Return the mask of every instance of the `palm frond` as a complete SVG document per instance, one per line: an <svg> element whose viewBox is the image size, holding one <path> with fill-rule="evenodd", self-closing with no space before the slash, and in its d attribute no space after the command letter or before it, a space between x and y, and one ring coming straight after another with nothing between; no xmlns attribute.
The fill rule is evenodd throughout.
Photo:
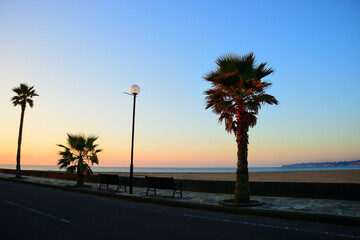
<svg viewBox="0 0 360 240"><path fill-rule="evenodd" d="M11 98L11 100L14 106L20 105L21 103L21 98L19 96L15 96Z"/></svg>
<svg viewBox="0 0 360 240"><path fill-rule="evenodd" d="M26 99L26 101L29 105L31 108L32 108L34 104L33 105L33 100L31 99Z"/></svg>
<svg viewBox="0 0 360 240"><path fill-rule="evenodd" d="M274 96L267 94L261 94L257 95L252 98L252 102L256 103L260 105L268 104L272 105L275 104L273 105L278 105L278 101Z"/></svg>
<svg viewBox="0 0 360 240"><path fill-rule="evenodd" d="M86 139L85 146L86 148L90 150L94 149L96 146L95 144L94 146L94 142L99 138L94 136L90 136Z"/></svg>
<svg viewBox="0 0 360 240"><path fill-rule="evenodd" d="M98 158L95 152L94 155L93 153L90 157L89 155L89 161L90 159L92 166L94 164L98 164L99 162Z"/></svg>
<svg viewBox="0 0 360 240"><path fill-rule="evenodd" d="M67 134L68 136L68 144L70 147L71 148L78 151L85 151L86 141L85 136L82 134L75 135L71 134Z"/></svg>
<svg viewBox="0 0 360 240"><path fill-rule="evenodd" d="M255 76L257 79L261 79L269 75L275 71L271 68L266 68L264 67L268 64L265 62L260 64L259 65L255 70Z"/></svg>
<svg viewBox="0 0 360 240"><path fill-rule="evenodd" d="M20 87L16 87L12 89L17 95L21 95L22 93L22 89Z"/></svg>
<svg viewBox="0 0 360 240"><path fill-rule="evenodd" d="M72 173L74 173L77 169L77 167L75 166L71 166L67 167L67 172Z"/></svg>
<svg viewBox="0 0 360 240"><path fill-rule="evenodd" d="M69 148L61 144L57 144L57 146L62 147L66 149L70 149Z"/></svg>

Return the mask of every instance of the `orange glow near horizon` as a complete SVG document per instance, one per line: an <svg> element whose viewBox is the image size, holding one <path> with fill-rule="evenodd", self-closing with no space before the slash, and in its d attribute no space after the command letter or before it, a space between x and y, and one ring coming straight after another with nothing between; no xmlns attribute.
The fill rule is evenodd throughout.
<svg viewBox="0 0 360 240"><path fill-rule="evenodd" d="M178 132L178 134L168 136L165 132L161 132L157 135L145 127L139 128L135 138L134 167L236 167L237 155L236 143L233 135L224 133L223 126L214 123L212 131L207 132L203 129L200 135L189 131ZM356 139L349 138L338 143L321 141L319 136L310 139L298 138L292 141L284 141L280 138L270 138L277 135L271 132L260 136L258 132L249 132L250 138L248 158L250 167L262 167L271 166L276 167L285 164L304 162L351 160L357 160L359 155ZM59 158L58 154L59 148L55 144L66 143L66 132L74 132L58 127L52 133L37 131L42 128L36 124L34 128L29 128L32 124L32 119L28 117L25 128L21 152L21 165L56 165ZM110 133L99 130L100 134L97 142L104 151L99 154L100 166L113 167L128 167L130 163L130 132L127 128L127 135ZM16 159L18 122L12 122L5 132L9 137L0 139L1 150L0 155L0 164L16 164ZM19 118L16 114L13 119ZM92 132L87 129L83 132Z"/></svg>
<svg viewBox="0 0 360 240"><path fill-rule="evenodd" d="M163 138L152 138L151 135L138 135L135 140L134 167L236 167L237 155L236 157L237 150L235 141L233 135L226 134L221 130L222 126L217 126L215 134L208 133L209 137L205 138L201 138L197 136L190 138L183 136ZM356 141L349 140L340 144L333 144L329 149L329 144L323 143L315 145L311 142L294 144L290 142L270 141L264 138L260 138L250 131L250 139L248 160L250 167L276 167L285 164L304 162L325 161L354 160L358 158L356 145ZM25 133L23 137L21 160L21 164L26 165L46 165L55 166L59 157L57 143L64 143L66 139L66 134L61 133L57 134L53 137L32 130ZM98 143L104 151L99 154L100 166L109 167L128 167L130 163L130 142L127 135L119 140L112 137L99 137ZM10 164L12 165L16 163L17 137L13 132L8 140L0 139L0 144L2 147L0 154L0 164ZM37 136L39 139L33 139L32 136ZM15 124L13 131L17 128Z"/></svg>
<svg viewBox="0 0 360 240"><path fill-rule="evenodd" d="M148 151L140 152L140 150L134 152L134 166L137 167L236 167L236 149L235 147L229 151L224 151L220 149L216 151L214 149L209 153L197 151L189 151L185 153L178 153L162 152L161 154ZM335 161L339 159L351 160L355 160L356 152L351 152L347 155L335 154L336 150L328 152L333 156L332 157L320 159L325 153L308 150L306 154L302 153L303 149L284 150L281 155L275 150L263 149L263 152L256 152L249 148L249 167L253 167L280 166L284 164L304 162L323 161ZM22 150L21 165L45 165L56 166L59 156L56 151L40 154L37 152L33 152ZM113 167L127 167L130 163L130 151L128 152L110 152L99 153L99 165L94 166ZM9 152L0 154L0 164L5 164L14 165L16 162L16 149L13 148L11 153ZM292 159L291 163L288 159Z"/></svg>

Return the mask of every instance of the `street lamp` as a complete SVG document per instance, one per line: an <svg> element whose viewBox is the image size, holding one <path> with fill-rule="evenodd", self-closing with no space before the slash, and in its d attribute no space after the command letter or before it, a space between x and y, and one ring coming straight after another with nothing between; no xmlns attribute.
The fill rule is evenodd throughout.
<svg viewBox="0 0 360 240"><path fill-rule="evenodd" d="M132 95L134 96L133 105L133 113L132 132L132 139L131 152L131 156L130 173L130 178L129 189L129 193L132 194L133 190L133 158L134 140L134 136L135 118L135 111L136 97L140 92L140 87L137 85L135 84L130 87L130 93L132 94L126 93L127 94Z"/></svg>

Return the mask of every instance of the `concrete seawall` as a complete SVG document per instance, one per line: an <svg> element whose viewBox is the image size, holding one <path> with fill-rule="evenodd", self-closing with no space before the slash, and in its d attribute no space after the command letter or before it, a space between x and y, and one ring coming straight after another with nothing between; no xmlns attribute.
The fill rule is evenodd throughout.
<svg viewBox="0 0 360 240"><path fill-rule="evenodd" d="M251 195L268 196L294 197L307 198L319 198L330 199L347 200L360 201L360 184L354 183L310 183L288 182L250 182L250 189ZM222 181L198 180L182 179L183 187L184 191L204 192L215 193L233 193L235 182L233 181ZM31 176L47 178L72 180L76 180L76 175L64 172L48 171L26 170L22 170L22 174L25 176ZM146 182L144 178L134 178L134 186L141 187L146 187ZM99 182L99 178L96 174L85 178L85 181L95 183ZM0 169L1 173L15 174L15 170L7 169Z"/></svg>

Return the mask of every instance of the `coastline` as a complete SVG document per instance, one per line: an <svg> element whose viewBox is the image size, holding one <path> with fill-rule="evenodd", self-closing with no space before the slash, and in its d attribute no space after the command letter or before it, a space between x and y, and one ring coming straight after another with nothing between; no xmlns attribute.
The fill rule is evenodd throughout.
<svg viewBox="0 0 360 240"><path fill-rule="evenodd" d="M360 170L339 170L335 171L307 171L285 172L249 172L249 181L256 182L306 182L329 183L360 183ZM236 173L212 172L207 173L201 172L140 172L134 172L134 177L154 176L163 177L173 177L177 179L210 180L221 181L235 181L236 177ZM112 174L118 174L120 176L127 176L130 174L126 172L112 172ZM110 172L103 172L107 174L111 174ZM95 175L99 172L94 172Z"/></svg>

